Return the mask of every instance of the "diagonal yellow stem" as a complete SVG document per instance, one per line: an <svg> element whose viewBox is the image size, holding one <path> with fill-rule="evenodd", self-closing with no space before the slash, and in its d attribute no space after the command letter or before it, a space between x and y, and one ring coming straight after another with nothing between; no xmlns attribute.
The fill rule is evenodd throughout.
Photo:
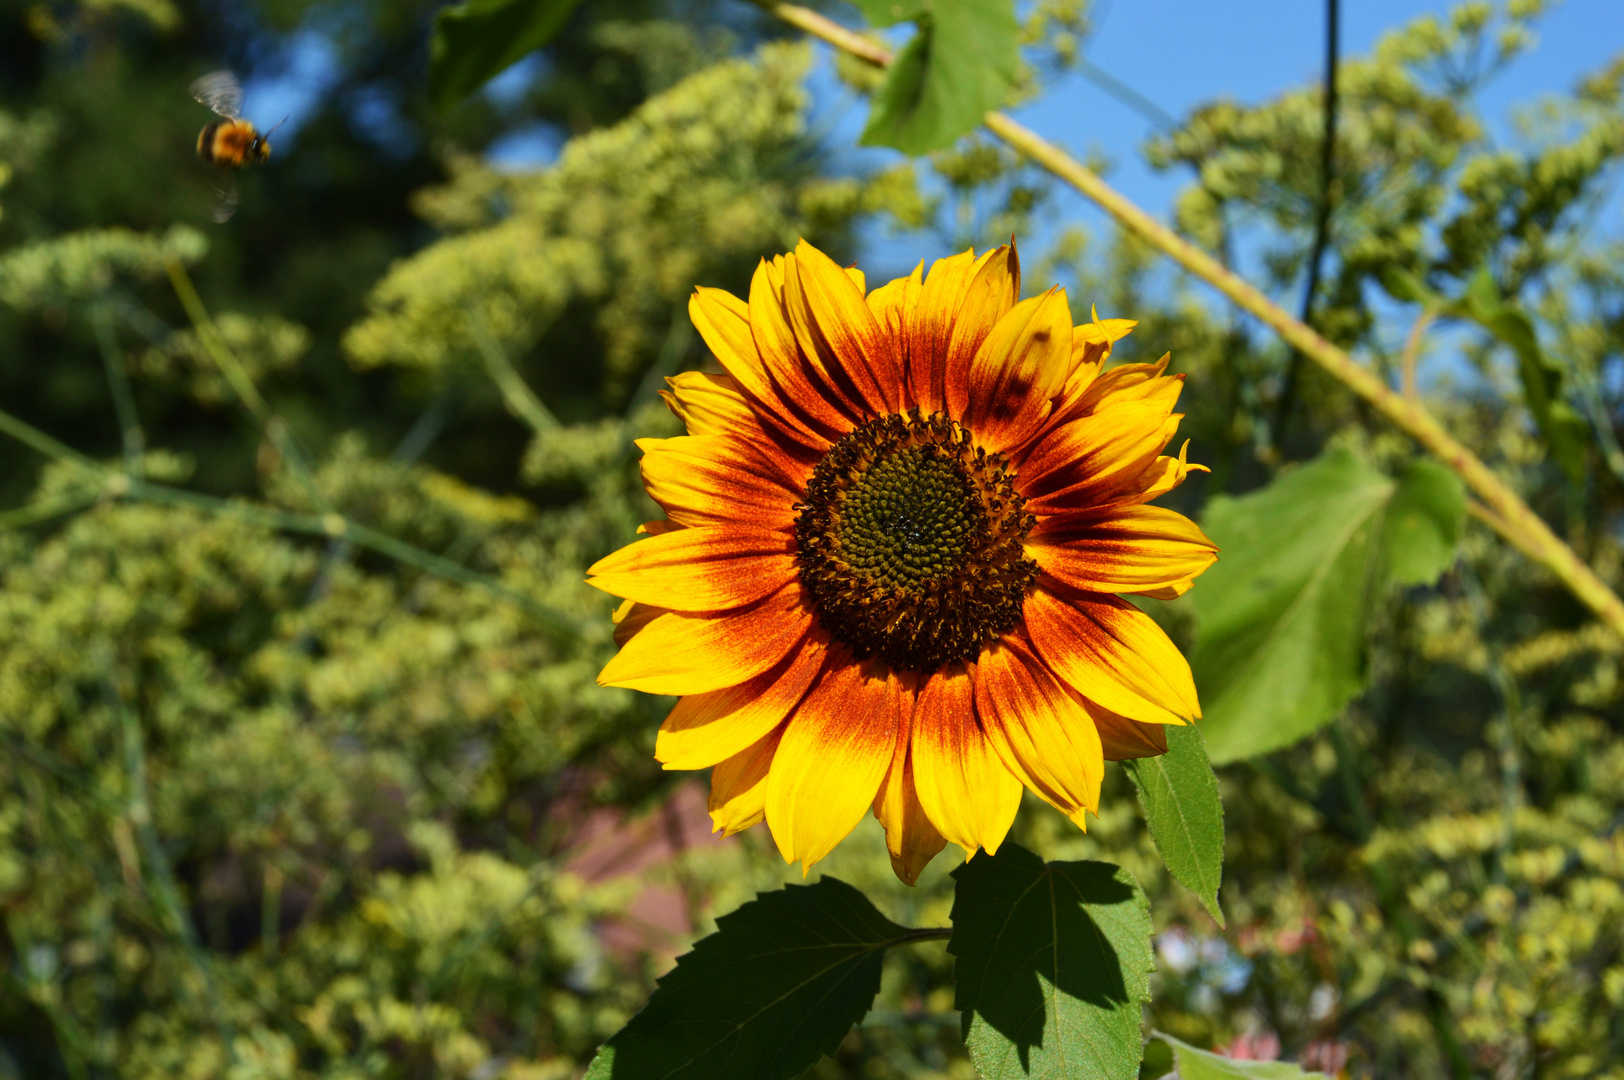
<svg viewBox="0 0 1624 1080"><path fill-rule="evenodd" d="M983 123L989 131L1100 206L1123 227L1156 248L1267 325L1456 472L1490 513L1478 515L1514 547L1544 566L1619 636L1624 638L1624 602L1497 474L1417 403L1393 391L1371 371L1270 300L1267 296L1106 184L1100 176L1004 113L988 112ZM888 49L802 6L768 1L762 5L778 18L851 54L883 68L893 60Z"/></svg>

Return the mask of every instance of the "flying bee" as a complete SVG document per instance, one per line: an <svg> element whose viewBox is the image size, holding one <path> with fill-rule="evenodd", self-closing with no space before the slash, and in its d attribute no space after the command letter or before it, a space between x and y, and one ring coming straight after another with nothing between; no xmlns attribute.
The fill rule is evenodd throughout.
<svg viewBox="0 0 1624 1080"><path fill-rule="evenodd" d="M271 152L269 136L275 129L261 133L253 123L240 116L244 93L236 77L230 71L218 71L203 76L191 84L190 91L193 97L222 118L206 124L198 136L197 149L199 158L223 171L238 170L267 161ZM220 197L213 216L218 223L228 220L236 208L237 196L235 187L228 179L226 187L216 189Z"/></svg>

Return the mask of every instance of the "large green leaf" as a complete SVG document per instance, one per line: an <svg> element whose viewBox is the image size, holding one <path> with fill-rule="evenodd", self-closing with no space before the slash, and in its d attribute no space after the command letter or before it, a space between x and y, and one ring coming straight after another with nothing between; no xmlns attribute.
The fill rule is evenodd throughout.
<svg viewBox="0 0 1624 1080"><path fill-rule="evenodd" d="M439 110L449 109L504 69L558 35L579 0L468 0L442 9L436 16L430 47L428 90L431 103Z"/></svg>
<svg viewBox="0 0 1624 1080"><path fill-rule="evenodd" d="M1224 845L1223 812L1217 785L1199 730L1192 726L1167 728L1167 753L1156 756L1130 760L1124 763L1135 785L1153 839L1172 876L1196 895L1221 927L1225 921L1217 898L1222 876Z"/></svg>
<svg viewBox="0 0 1624 1080"><path fill-rule="evenodd" d="M1152 965L1150 916L1144 895L1128 871L1104 862L1045 863L1025 849L1006 842L995 856L982 854L953 872L957 882L949 952L955 956L956 1004L962 1013L967 1043L978 1075L985 1080L1012 1080L1032 1077L1073 1080L1133 1080L1141 1059L1140 1009L1149 998L1148 973Z"/></svg>
<svg viewBox="0 0 1624 1080"><path fill-rule="evenodd" d="M883 950L916 935L882 916L860 891L836 879L824 878L810 886L793 886L761 896L719 919L717 932L699 941L659 983L646 1006L600 1050L587 1071L586 1080L789 1080L812 1066L821 1055L831 1053L868 1010L879 988Z"/></svg>
<svg viewBox="0 0 1624 1080"><path fill-rule="evenodd" d="M1202 525L1221 550L1221 558L1189 596L1197 621L1198 642L1191 659L1204 710L1202 727L1211 761L1221 763L1267 752L1292 743L1330 721L1365 686L1364 649L1367 612L1375 592L1393 582L1417 584L1433 581L1451 562L1465 504L1460 482L1451 471L1427 465L1410 466L1396 483L1349 449L1336 449L1307 464L1283 472L1269 486L1240 498L1221 497L1210 503Z"/></svg>
<svg viewBox="0 0 1624 1080"><path fill-rule="evenodd" d="M1168 1035L1157 1033L1157 1037L1165 1042L1172 1048L1178 1080L1329 1080L1325 1073L1305 1071L1293 1063L1274 1061L1255 1061L1229 1058L1208 1051L1200 1050Z"/></svg>
<svg viewBox="0 0 1624 1080"><path fill-rule="evenodd" d="M1460 299L1451 307L1454 312L1478 323L1511 349L1518 360L1518 371L1527 407L1534 418L1552 456L1575 484L1583 481L1585 451L1589 441L1589 427L1562 395L1563 368L1541 348L1533 322L1523 311L1505 303L1490 272L1484 267L1473 277Z"/></svg>
<svg viewBox="0 0 1624 1080"><path fill-rule="evenodd" d="M863 144L891 146L916 156L944 148L981 125L986 112L1003 106L1019 72L1018 29L1012 0L865 0L861 7L880 25L887 25L900 15L916 17L918 31L896 57L873 101L869 122L860 140Z"/></svg>

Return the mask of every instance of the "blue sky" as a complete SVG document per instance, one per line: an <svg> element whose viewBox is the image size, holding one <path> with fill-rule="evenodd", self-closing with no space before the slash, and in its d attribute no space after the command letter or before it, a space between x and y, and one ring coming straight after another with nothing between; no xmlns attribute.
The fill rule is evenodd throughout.
<svg viewBox="0 0 1624 1080"><path fill-rule="evenodd" d="M1177 119L1201 104L1222 98L1254 103L1322 77L1325 5L1314 0L1096 0L1094 32L1083 53L1090 62ZM1100 152L1112 163L1111 184L1164 219L1188 173L1156 174L1145 165L1139 148L1156 129L1151 120L1077 73L1056 81L1042 98L1016 111L1016 118L1077 155ZM1624 3L1619 0L1568 0L1555 5L1536 22L1537 44L1497 76L1480 99L1491 134L1506 136L1514 107L1535 103L1543 96L1570 90L1578 80L1624 50ZM1343 56L1368 54L1383 33L1425 14L1447 12L1447 4L1417 0L1343 0L1340 48ZM822 120L836 122L837 137L854 143L866 115L866 107L842 94L825 67L814 80ZM1105 220L1087 201L1065 188L1032 242L1038 247L1063 224L1079 221L1097 232ZM870 238L871 256L887 264L901 256L882 236ZM874 168L901 158L886 151L859 151L853 161ZM1618 227L1620 201L1615 199L1603 227Z"/></svg>

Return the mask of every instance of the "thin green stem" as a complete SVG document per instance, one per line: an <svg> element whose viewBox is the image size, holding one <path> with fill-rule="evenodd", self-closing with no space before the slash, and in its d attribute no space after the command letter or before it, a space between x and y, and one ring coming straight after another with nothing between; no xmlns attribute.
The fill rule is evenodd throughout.
<svg viewBox="0 0 1624 1080"><path fill-rule="evenodd" d="M184 507L216 515L233 517L277 530L323 536L349 542L449 580L474 587L514 604L549 630L564 635L578 635L583 627L580 621L548 607L486 575L335 513L316 514L285 511L236 500L224 499L135 478L90 459L0 409L0 431L55 459L73 462L106 479L108 493L160 504Z"/></svg>
<svg viewBox="0 0 1624 1080"><path fill-rule="evenodd" d="M474 314L471 318L471 328L474 339L488 372L500 391L508 411L527 425L538 435L544 435L558 430L561 425L557 419L528 385L512 363L505 350L495 340L481 318Z"/></svg>
<svg viewBox="0 0 1624 1080"><path fill-rule="evenodd" d="M912 944L928 941L949 940L954 932L952 927L929 927L912 929L890 942L889 946Z"/></svg>
<svg viewBox="0 0 1624 1080"><path fill-rule="evenodd" d="M189 317L199 341L219 369L236 396L304 488L315 506L325 512L333 509L317 484L312 470L284 421L272 411L241 363L220 336L183 266L172 259L165 265L174 289Z"/></svg>
<svg viewBox="0 0 1624 1080"><path fill-rule="evenodd" d="M142 476L145 439L136 408L123 354L118 342L111 315L105 303L97 303L91 306L90 319L102 357L110 392L121 429L122 444L127 470L132 476Z"/></svg>
<svg viewBox="0 0 1624 1080"><path fill-rule="evenodd" d="M100 492L82 489L53 499L42 500L12 510L0 512L0 531L30 526L53 518L79 510L95 502Z"/></svg>

